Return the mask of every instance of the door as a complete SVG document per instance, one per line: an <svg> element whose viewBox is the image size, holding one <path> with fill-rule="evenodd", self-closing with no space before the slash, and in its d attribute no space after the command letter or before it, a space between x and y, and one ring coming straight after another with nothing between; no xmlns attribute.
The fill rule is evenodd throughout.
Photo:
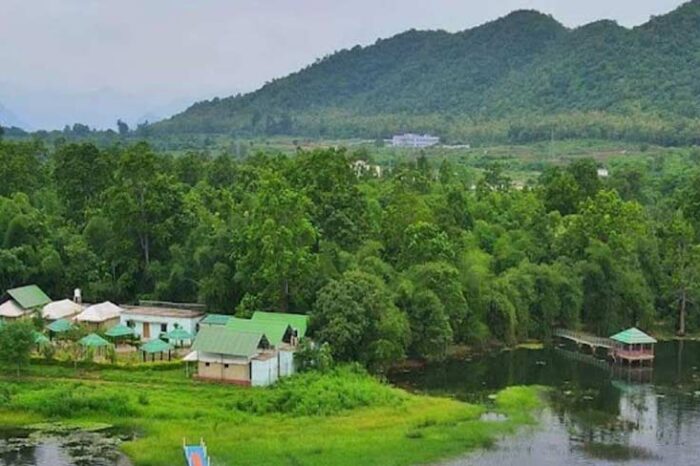
<svg viewBox="0 0 700 466"><path fill-rule="evenodd" d="M150 339L150 325L148 322L144 322L143 325L143 336L142 334L143 339Z"/></svg>

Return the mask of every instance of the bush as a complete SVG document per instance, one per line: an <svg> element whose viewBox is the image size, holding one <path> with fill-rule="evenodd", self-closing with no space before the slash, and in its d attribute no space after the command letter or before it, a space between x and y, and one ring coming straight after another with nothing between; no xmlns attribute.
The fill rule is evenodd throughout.
<svg viewBox="0 0 700 466"><path fill-rule="evenodd" d="M132 415L135 411L127 396L114 390L102 391L97 394L89 388L78 384L52 389L41 389L27 393L20 399L12 403L12 407L34 411L50 418L71 418L86 415L105 414L120 417Z"/></svg>
<svg viewBox="0 0 700 466"><path fill-rule="evenodd" d="M330 415L356 408L400 403L403 399L400 392L376 380L359 366L344 366L323 374L316 372L308 372L280 380L275 386L263 389L240 392L236 400L227 403L227 408L255 414L282 413L292 415Z"/></svg>

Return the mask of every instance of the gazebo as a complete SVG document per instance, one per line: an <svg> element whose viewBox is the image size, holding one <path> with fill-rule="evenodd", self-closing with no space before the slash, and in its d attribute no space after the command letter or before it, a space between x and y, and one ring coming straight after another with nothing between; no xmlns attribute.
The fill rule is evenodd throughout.
<svg viewBox="0 0 700 466"><path fill-rule="evenodd" d="M647 361L653 361L655 356L654 351L654 346L658 341L647 334L636 328L631 328L618 333L610 337L613 342L612 354L614 361L624 361L629 363L638 362L641 364Z"/></svg>
<svg viewBox="0 0 700 466"><path fill-rule="evenodd" d="M170 343L175 342L176 347L178 342L183 346L183 342L186 340L192 341L195 337L195 336L181 327L178 327L163 335Z"/></svg>
<svg viewBox="0 0 700 466"><path fill-rule="evenodd" d="M46 328L53 334L58 334L65 333L69 331L73 328L73 324L69 321L65 319L59 319L50 323Z"/></svg>
<svg viewBox="0 0 700 466"><path fill-rule="evenodd" d="M98 335L94 333L92 333L79 340L80 344L85 347L95 348L99 348L111 345L111 343Z"/></svg>
<svg viewBox="0 0 700 466"><path fill-rule="evenodd" d="M155 362L155 354L160 352L160 360L164 360L164 353L167 352L169 362L171 359L171 351L174 349L172 345L160 339L153 339L148 342L143 344L140 349L143 355L143 361L146 362L147 360L147 355L150 354L151 356L151 360Z"/></svg>
<svg viewBox="0 0 700 466"><path fill-rule="evenodd" d="M118 324L105 332L105 335L112 338L116 341L122 339L132 338L136 336L136 334L133 328L127 326L122 324Z"/></svg>

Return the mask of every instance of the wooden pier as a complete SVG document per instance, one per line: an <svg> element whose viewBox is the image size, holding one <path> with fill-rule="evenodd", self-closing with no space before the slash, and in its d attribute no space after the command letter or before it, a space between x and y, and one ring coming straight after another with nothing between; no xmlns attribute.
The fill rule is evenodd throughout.
<svg viewBox="0 0 700 466"><path fill-rule="evenodd" d="M608 338L596 336L588 333L564 329L555 329L554 335L560 338L574 342L580 348L585 345L590 348L592 355L600 348L607 350L607 355L615 362L625 362L629 364L636 363L653 362L654 358L654 347L656 340L636 328L631 328Z"/></svg>

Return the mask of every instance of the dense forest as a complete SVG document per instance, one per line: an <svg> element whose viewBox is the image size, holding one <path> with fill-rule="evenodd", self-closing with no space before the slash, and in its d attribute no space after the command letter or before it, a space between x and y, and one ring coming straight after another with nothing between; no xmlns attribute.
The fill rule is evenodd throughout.
<svg viewBox="0 0 700 466"><path fill-rule="evenodd" d="M485 25L457 33L412 30L363 48L359 46L330 55L298 72L269 83L253 93L197 103L183 113L149 127L153 134L224 134L237 136L280 135L380 138L401 131L430 131L452 142L520 142L569 137L621 139L668 145L700 144L700 86L695 76L700 66L700 0L693 0L667 15L655 17L639 27L627 29L611 21L601 21L569 30L551 17L532 11L519 11Z"/></svg>
<svg viewBox="0 0 700 466"><path fill-rule="evenodd" d="M546 166L536 183L517 190L497 163L475 173L457 169L449 159L403 158L379 178L356 172L351 162L369 155L331 148L289 155L259 154L239 159L196 152L177 157L155 151L144 142L101 149L89 143L60 143L50 147L37 142L0 142L0 289L35 282L55 298L69 297L74 287L82 287L85 300L127 303L142 299L205 303L210 311L245 315L255 310L283 310L310 314L316 339L330 342L336 359L361 361L377 369L404 356L441 358L452 344L514 343L530 338L547 338L555 326L582 326L603 335L635 323L642 326L666 325L682 332L700 327L700 249L698 245L700 226L700 152L691 149L626 161L600 179L594 160L582 158L566 166Z"/></svg>

